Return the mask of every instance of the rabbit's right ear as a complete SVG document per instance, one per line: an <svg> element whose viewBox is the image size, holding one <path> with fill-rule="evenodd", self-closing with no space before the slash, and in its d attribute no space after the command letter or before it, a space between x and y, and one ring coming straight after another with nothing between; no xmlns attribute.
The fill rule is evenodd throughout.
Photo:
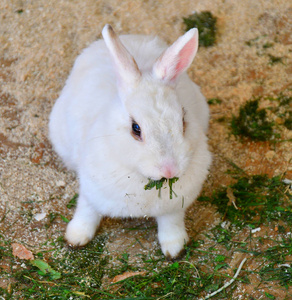
<svg viewBox="0 0 292 300"><path fill-rule="evenodd" d="M186 71L192 62L197 52L198 48L198 32L197 28L191 29L182 36L174 43L170 47L165 50L155 63L153 67L153 72L155 77L166 82L170 83L174 82L179 75Z"/></svg>
<svg viewBox="0 0 292 300"><path fill-rule="evenodd" d="M104 40L109 50L114 61L118 77L122 85L135 85L139 81L141 77L141 73L138 67L136 62L132 56L124 46L121 42L119 38L116 34L111 26L107 24L103 27L102 33Z"/></svg>

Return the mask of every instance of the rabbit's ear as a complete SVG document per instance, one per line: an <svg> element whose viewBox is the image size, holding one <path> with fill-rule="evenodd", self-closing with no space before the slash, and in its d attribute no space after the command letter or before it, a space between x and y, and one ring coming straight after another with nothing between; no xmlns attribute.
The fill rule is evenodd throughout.
<svg viewBox="0 0 292 300"><path fill-rule="evenodd" d="M162 53L162 55L158 58L153 67L153 72L156 77L160 79L168 82L172 82L182 73L187 69L192 62L197 52L198 48L198 31L195 27L187 32Z"/></svg>
<svg viewBox="0 0 292 300"><path fill-rule="evenodd" d="M105 42L111 54L114 61L119 79L122 81L122 84L134 84L139 81L140 77L141 77L141 73L136 63L136 62L132 56L124 46L121 42L119 38L116 34L111 26L107 24L102 30L102 34Z"/></svg>

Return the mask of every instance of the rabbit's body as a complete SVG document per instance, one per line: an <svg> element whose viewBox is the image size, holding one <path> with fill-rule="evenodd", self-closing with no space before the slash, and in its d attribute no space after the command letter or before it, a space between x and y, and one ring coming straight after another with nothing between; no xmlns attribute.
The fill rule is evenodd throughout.
<svg viewBox="0 0 292 300"><path fill-rule="evenodd" d="M50 138L57 152L68 167L76 171L80 180L80 189L77 209L74 217L68 226L66 237L70 243L82 245L92 239L102 216L123 217L138 217L149 216L156 217L158 223L159 239L164 253L172 257L176 257L188 239L184 226L184 212L197 196L206 177L211 158L207 146L206 132L208 127L208 107L199 89L185 73L170 78L166 85L164 77L159 79L161 68L156 60L167 47L160 39L146 36L121 36L122 43L131 54L138 65L138 69L125 53L117 58L113 55L124 49L112 50L110 44L100 40L94 43L77 58L72 71L61 94L54 107L50 119ZM173 187L174 194L171 200L168 185L162 186L160 198L156 189L146 190L144 188L150 178L157 180L163 178L180 177ZM131 131L131 122L141 125L142 134Z"/></svg>

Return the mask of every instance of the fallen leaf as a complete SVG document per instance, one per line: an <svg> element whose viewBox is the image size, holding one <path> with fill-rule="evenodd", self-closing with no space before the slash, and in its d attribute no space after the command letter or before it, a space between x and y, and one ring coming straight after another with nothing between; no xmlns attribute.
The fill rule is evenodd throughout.
<svg viewBox="0 0 292 300"><path fill-rule="evenodd" d="M77 295L80 296L86 297L90 298L91 297L87 295L83 292L76 291L72 291L72 293Z"/></svg>
<svg viewBox="0 0 292 300"><path fill-rule="evenodd" d="M227 196L229 200L228 204L227 205L227 206L231 206L231 204L233 204L236 210L237 209L238 211L238 207L236 205L236 199L233 193L233 191L229 185L227 188Z"/></svg>
<svg viewBox="0 0 292 300"><path fill-rule="evenodd" d="M126 272L122 274L115 276L112 280L113 283L117 283L117 282L121 281L130 277L141 275L145 275L147 273L144 271L140 271L142 272Z"/></svg>
<svg viewBox="0 0 292 300"><path fill-rule="evenodd" d="M29 260L33 260L34 258L33 254L30 250L26 249L23 245L16 243L12 243L13 253L14 256L19 258L22 259Z"/></svg>
<svg viewBox="0 0 292 300"><path fill-rule="evenodd" d="M42 260L37 259L32 261L31 260L31 264L35 266L40 269L39 270L38 273L43 276L48 275L50 276L52 280L58 279L61 278L61 273L58 272L51 268L46 262Z"/></svg>

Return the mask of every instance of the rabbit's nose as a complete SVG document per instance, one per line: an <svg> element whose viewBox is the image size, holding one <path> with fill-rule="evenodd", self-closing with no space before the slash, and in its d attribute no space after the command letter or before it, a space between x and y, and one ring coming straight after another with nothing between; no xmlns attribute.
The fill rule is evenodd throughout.
<svg viewBox="0 0 292 300"><path fill-rule="evenodd" d="M168 163L164 165L163 165L161 169L162 177L169 179L174 178L172 177L176 177L177 173L178 173L177 168L174 163Z"/></svg>

